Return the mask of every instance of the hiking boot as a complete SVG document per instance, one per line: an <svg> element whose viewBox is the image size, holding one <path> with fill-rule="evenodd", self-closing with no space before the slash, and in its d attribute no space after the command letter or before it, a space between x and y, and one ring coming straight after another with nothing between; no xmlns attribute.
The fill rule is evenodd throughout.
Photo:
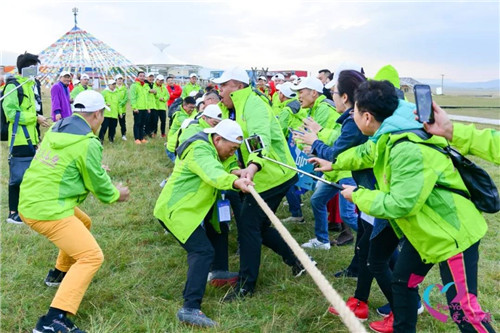
<svg viewBox="0 0 500 333"><path fill-rule="evenodd" d="M337 239L331 241L331 245L341 246L346 245L353 243L354 239L354 237L351 230L349 226L348 226L344 223L342 223L341 226L342 230Z"/></svg>
<svg viewBox="0 0 500 333"><path fill-rule="evenodd" d="M391 307L389 303L386 304L380 307L376 310L378 314L384 317L390 316L388 315L391 314ZM418 302L417 316L423 313L424 311L424 307L420 300Z"/></svg>
<svg viewBox="0 0 500 333"><path fill-rule="evenodd" d="M353 297L350 297L346 303L347 306L361 322L366 321L368 318L368 304ZM331 305L328 309L329 312L333 314L338 316L339 314Z"/></svg>
<svg viewBox="0 0 500 333"><path fill-rule="evenodd" d="M316 238L313 239L311 239L307 242L301 245L302 248L321 249L324 250L329 250L331 247L330 243L323 243L321 242Z"/></svg>
<svg viewBox="0 0 500 333"><path fill-rule="evenodd" d="M237 288L239 287L235 288L229 292L222 298L221 302L231 302L237 300L242 300L246 297L251 297L253 294L253 292L249 290L242 288Z"/></svg>
<svg viewBox="0 0 500 333"><path fill-rule="evenodd" d="M136 142L134 143L140 145L141 144L141 140L137 139L133 142Z"/></svg>
<svg viewBox="0 0 500 333"><path fill-rule="evenodd" d="M297 278L301 276L302 274L306 272L306 270L299 260L297 260L295 264L292 267L292 272L293 276ZM311 257L309 255L309 257L315 266L317 265L316 261Z"/></svg>
<svg viewBox="0 0 500 333"><path fill-rule="evenodd" d="M334 232L341 232L342 230L341 224L339 223L329 223L328 226L328 230Z"/></svg>
<svg viewBox="0 0 500 333"><path fill-rule="evenodd" d="M54 269L50 269L44 281L47 286L52 287L58 287L61 283L66 274L66 272L57 271Z"/></svg>
<svg viewBox="0 0 500 333"><path fill-rule="evenodd" d="M215 287L222 287L226 285L235 286L236 286L238 279L239 274L237 272L233 272L218 270L210 272L207 279L207 283L208 282Z"/></svg>
<svg viewBox="0 0 500 333"><path fill-rule="evenodd" d="M393 333L393 329L394 317L392 312L391 312L382 320L373 322L369 324L370 329L375 332L382 333Z"/></svg>
<svg viewBox="0 0 500 333"><path fill-rule="evenodd" d="M182 307L177 313L177 317L180 322L191 325L195 326L204 327L213 327L218 325L216 322L206 316L201 310L193 308L186 308Z"/></svg>
<svg viewBox="0 0 500 333"><path fill-rule="evenodd" d="M346 268L346 269L339 271L334 274L334 277L339 278L346 277L357 278L358 276L358 274L354 272L349 269ZM389 311L390 313L390 310Z"/></svg>
<svg viewBox="0 0 500 333"><path fill-rule="evenodd" d="M7 216L6 222L13 224L17 224L19 225L24 224L19 215L18 212L13 212L15 213L9 213L8 218Z"/></svg>
<svg viewBox="0 0 500 333"><path fill-rule="evenodd" d="M56 318L51 321L47 319L46 315L40 317L35 327L32 332L35 333L55 333L53 332L62 333L85 333L85 331L81 330L70 320L65 316L61 314Z"/></svg>
<svg viewBox="0 0 500 333"><path fill-rule="evenodd" d="M280 220L284 223L296 223L301 224L305 223L303 216L299 217L295 217L291 216L289 217L282 220Z"/></svg>
<svg viewBox="0 0 500 333"><path fill-rule="evenodd" d="M127 137L124 135L123 134L122 139L123 141L127 141Z"/></svg>

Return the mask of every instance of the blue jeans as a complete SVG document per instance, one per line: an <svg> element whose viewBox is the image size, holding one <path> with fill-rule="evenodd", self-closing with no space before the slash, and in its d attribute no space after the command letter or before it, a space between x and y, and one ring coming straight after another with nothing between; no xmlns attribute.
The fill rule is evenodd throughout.
<svg viewBox="0 0 500 333"><path fill-rule="evenodd" d="M331 199L340 191L332 186L326 184L322 182L318 182L316 189L311 198L311 204L315 220L315 234L318 241L325 243L329 242L328 228L327 211L326 205L330 199ZM357 223L358 215L355 210L355 205L345 199L340 194L339 199L339 208L342 221L348 225L353 230L357 231ZM344 178L339 181L339 184L343 184L356 186L356 184L352 178Z"/></svg>
<svg viewBox="0 0 500 333"><path fill-rule="evenodd" d="M301 199L300 194L296 194L297 188L296 186L291 186L287 193L286 194L286 198L289 204L289 210L293 218L294 217L301 217L303 216L301 208Z"/></svg>

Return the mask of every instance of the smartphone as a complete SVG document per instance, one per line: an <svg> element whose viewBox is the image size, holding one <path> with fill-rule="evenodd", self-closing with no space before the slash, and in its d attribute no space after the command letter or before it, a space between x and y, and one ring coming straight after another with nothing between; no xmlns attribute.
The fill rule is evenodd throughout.
<svg viewBox="0 0 500 333"><path fill-rule="evenodd" d="M254 153L262 151L265 147L264 143L259 135L255 135L248 137L245 141L246 146L249 153Z"/></svg>
<svg viewBox="0 0 500 333"><path fill-rule="evenodd" d="M38 66L31 66L23 68L22 69L22 77L31 78L38 76Z"/></svg>
<svg viewBox="0 0 500 333"><path fill-rule="evenodd" d="M422 85L418 84L414 86L415 101L417 108L417 114L419 118L419 122L423 123L425 122L429 123L433 123L434 121L432 105L432 100L431 89L429 85Z"/></svg>

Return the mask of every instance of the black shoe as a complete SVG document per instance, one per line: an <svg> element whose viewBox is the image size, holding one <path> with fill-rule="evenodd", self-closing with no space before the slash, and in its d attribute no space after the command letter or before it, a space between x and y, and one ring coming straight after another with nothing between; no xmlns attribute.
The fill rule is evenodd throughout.
<svg viewBox="0 0 500 333"><path fill-rule="evenodd" d="M358 276L358 274L348 269L344 269L344 270L339 271L334 274L335 277L338 278L346 277L357 278Z"/></svg>
<svg viewBox="0 0 500 333"><path fill-rule="evenodd" d="M19 215L17 212L13 212L15 213L9 213L8 218L7 217L6 222L14 224L20 224L18 225L24 224Z"/></svg>
<svg viewBox="0 0 500 333"><path fill-rule="evenodd" d="M221 302L231 302L237 300L242 300L246 297L251 297L253 294L253 292L249 290L242 288L236 288L234 289L233 289L222 298Z"/></svg>
<svg viewBox="0 0 500 333"><path fill-rule="evenodd" d="M328 226L328 230L334 232L341 232L342 230L341 224L339 223L329 223Z"/></svg>
<svg viewBox="0 0 500 333"><path fill-rule="evenodd" d="M47 286L52 287L58 287L61 283L67 272L63 272L57 271L54 269L50 269L52 270L49 270L48 274L44 281Z"/></svg>
<svg viewBox="0 0 500 333"><path fill-rule="evenodd" d="M33 329L33 333L55 333L53 332L62 333L85 333L85 331L81 330L70 320L65 316L61 314L56 318L51 321L45 316L40 317L37 323L35 328Z"/></svg>
<svg viewBox="0 0 500 333"><path fill-rule="evenodd" d="M305 274L306 270L303 266L299 260L297 260L295 264L292 267L292 273L295 278L300 277L304 272ZM315 266L317 265L317 263L313 258L309 256L309 257Z"/></svg>

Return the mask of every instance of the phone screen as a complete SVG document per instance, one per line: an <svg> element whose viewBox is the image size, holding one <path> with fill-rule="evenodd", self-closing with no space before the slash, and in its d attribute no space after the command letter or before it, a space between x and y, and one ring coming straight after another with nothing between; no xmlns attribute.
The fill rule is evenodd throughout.
<svg viewBox="0 0 500 333"><path fill-rule="evenodd" d="M261 151L264 147L264 145L260 136L256 135L246 138L245 141L247 148L250 153L257 152Z"/></svg>
<svg viewBox="0 0 500 333"><path fill-rule="evenodd" d="M433 123L432 100L431 91L430 86L426 85L415 85L414 88L415 98L415 102L417 107L417 111L419 118L419 122L423 123L426 122Z"/></svg>
<svg viewBox="0 0 500 333"><path fill-rule="evenodd" d="M28 67L22 68L22 76L25 77L29 78L32 77L36 77L38 74L38 67L36 66L30 66Z"/></svg>

